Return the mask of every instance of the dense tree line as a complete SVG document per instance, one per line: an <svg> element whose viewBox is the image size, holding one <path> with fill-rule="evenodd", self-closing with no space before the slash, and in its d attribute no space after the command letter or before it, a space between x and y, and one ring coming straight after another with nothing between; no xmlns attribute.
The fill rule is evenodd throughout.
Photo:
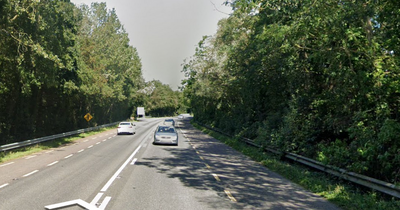
<svg viewBox="0 0 400 210"><path fill-rule="evenodd" d="M293 152L313 158L325 163L395 183L400 182L400 123L399 106L400 98L399 39L400 5L397 0L374 1L336 0L317 1L313 0L237 0L229 2L234 10L230 17L220 21L216 35L204 37L191 59L185 62L183 70L188 78L183 82L184 94L190 104L196 119L237 135L253 138L262 144L284 151Z"/></svg>
<svg viewBox="0 0 400 210"><path fill-rule="evenodd" d="M141 61L135 48L129 45L128 35L118 19L115 10L108 10L105 3L94 3L90 6L82 6L78 8L68 0L0 0L0 145L42 136L74 130L80 128L124 120L131 116L135 107L144 103L143 98L138 90L144 88L144 82L141 71ZM90 113L94 118L88 123L83 117L86 113Z"/></svg>
<svg viewBox="0 0 400 210"><path fill-rule="evenodd" d="M181 91L174 91L169 85L163 84L159 80L154 80L146 83L146 88L140 91L145 95L145 100L144 106L146 111L146 115L156 117L175 116L181 113L187 113L187 106L182 102L183 96Z"/></svg>

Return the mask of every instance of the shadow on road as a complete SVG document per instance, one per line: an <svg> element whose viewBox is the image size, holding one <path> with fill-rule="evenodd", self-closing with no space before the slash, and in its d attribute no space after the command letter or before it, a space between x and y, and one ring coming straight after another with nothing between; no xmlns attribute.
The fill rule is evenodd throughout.
<svg viewBox="0 0 400 210"><path fill-rule="evenodd" d="M189 140L182 138L180 140L182 146L182 140L188 142L190 146L185 148L179 147L162 147L172 155L166 158L155 157L142 159L138 164L156 169L160 173L166 174L170 178L178 178L185 186L201 190L210 190L215 191L218 195L224 199L229 199L224 191L227 189L238 202L231 201L232 209L270 209L274 210L283 209L325 209L339 209L339 208L320 197L305 190L264 167L224 144L192 127L189 122L185 120L181 123L179 127ZM218 207L218 203L208 203L212 207ZM220 182L214 177L216 174L220 180Z"/></svg>

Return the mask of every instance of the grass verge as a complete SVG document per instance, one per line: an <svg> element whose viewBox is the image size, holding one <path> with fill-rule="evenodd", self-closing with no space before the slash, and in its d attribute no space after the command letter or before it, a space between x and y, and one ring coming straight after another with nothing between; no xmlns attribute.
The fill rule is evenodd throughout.
<svg viewBox="0 0 400 210"><path fill-rule="evenodd" d="M8 161L26 156L45 150L53 148L56 148L70 144L80 139L100 133L111 129L113 129L117 126L111 126L113 127L104 128L94 131L92 131L64 138L57 139L44 142L35 145L29 146L22 148L16 149L9 151L4 152L0 152L0 163Z"/></svg>
<svg viewBox="0 0 400 210"><path fill-rule="evenodd" d="M337 178L328 174L310 169L302 165L287 161L280 160L280 159L272 154L267 153L258 148L253 147L242 142L237 139L231 138L203 127L193 122L192 123L193 126L224 143L261 164L291 181L314 193L323 197L329 201L335 204L339 207L346 210L400 210L400 200L387 196L375 191L372 191Z"/></svg>

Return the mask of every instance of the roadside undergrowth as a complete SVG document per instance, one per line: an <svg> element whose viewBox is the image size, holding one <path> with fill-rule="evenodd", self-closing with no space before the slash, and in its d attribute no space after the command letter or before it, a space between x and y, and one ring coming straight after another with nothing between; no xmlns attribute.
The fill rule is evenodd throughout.
<svg viewBox="0 0 400 210"><path fill-rule="evenodd" d="M65 146L74 142L80 139L84 138L112 129L113 129L117 126L112 127L99 129L99 130L87 132L64 138L57 139L44 142L30 146L29 146L22 148L4 152L0 152L0 163L9 161L15 159L34 154L48 149L62 147L60 146Z"/></svg>
<svg viewBox="0 0 400 210"><path fill-rule="evenodd" d="M400 200L382 194L378 192L363 188L362 186L358 186L325 173L314 170L293 162L281 160L280 158L272 154L262 151L262 149L251 146L237 139L228 137L217 132L213 131L201 126L195 122L191 122L193 126L215 138L259 163L263 165L267 168L279 174L289 180L318 195L319 195L343 209L348 210L383 210L400 210Z"/></svg>

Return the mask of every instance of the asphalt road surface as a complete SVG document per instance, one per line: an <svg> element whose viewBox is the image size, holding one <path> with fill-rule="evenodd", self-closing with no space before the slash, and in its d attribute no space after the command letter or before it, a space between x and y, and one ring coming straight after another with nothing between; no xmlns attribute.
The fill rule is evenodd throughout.
<svg viewBox="0 0 400 210"><path fill-rule="evenodd" d="M82 139L71 145L42 152L12 161L0 163L0 210L45 209L59 209L154 210L175 210L244 209L308 209L337 210L336 206L290 182L218 141L202 133L191 126L188 120L177 120L176 126L179 132L179 146L152 145L155 127L164 119L147 119L136 123L136 135L116 135L116 129L111 130Z"/></svg>

